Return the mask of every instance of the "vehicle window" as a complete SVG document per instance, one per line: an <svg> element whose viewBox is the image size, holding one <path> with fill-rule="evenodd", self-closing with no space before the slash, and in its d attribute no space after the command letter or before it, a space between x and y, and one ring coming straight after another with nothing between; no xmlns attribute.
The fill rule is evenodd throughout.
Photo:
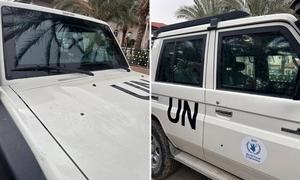
<svg viewBox="0 0 300 180"><path fill-rule="evenodd" d="M193 85L201 87L202 85L202 81L203 77L202 76L204 56L204 38L194 37L196 38L183 39L179 39L165 42L163 46L161 56L159 62L160 62L159 66L159 70L157 78L158 81L174 83L190 85Z"/></svg>
<svg viewBox="0 0 300 180"><path fill-rule="evenodd" d="M50 75L54 74L71 73L63 71L58 72L54 71L15 71L15 69L36 66L41 66L62 67L72 69L77 69L95 71L105 69L119 68L121 66L128 66L124 57L114 38L112 33L107 26L93 22L60 15L43 12L11 7L2 7L2 19L4 42L4 56L7 79L12 79Z"/></svg>
<svg viewBox="0 0 300 180"><path fill-rule="evenodd" d="M158 76L159 81L168 82L173 82L173 64L175 52L175 42L167 42L169 43L165 43L163 48L160 63L160 69L159 78Z"/></svg>
<svg viewBox="0 0 300 180"><path fill-rule="evenodd" d="M269 32L264 32L239 34L237 35L221 36L221 49L220 60L221 66L219 66L218 81L217 89L230 89L274 96L285 97L291 98L293 96L296 83L296 77L298 69L297 61L298 57L295 50L299 45L297 47L293 47L290 39L286 38L281 31L273 31Z"/></svg>

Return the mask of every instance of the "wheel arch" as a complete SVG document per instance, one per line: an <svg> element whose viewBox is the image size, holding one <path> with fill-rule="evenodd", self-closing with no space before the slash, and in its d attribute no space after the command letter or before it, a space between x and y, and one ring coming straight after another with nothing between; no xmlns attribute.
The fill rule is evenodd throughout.
<svg viewBox="0 0 300 180"><path fill-rule="evenodd" d="M151 116L151 121L155 121L159 124L163 131L166 136L167 138L168 136L166 134L165 128L164 127L160 121L158 117L157 119L157 116L152 113ZM169 138L168 137L168 139L169 139Z"/></svg>
<svg viewBox="0 0 300 180"><path fill-rule="evenodd" d="M156 115L152 113L151 116L151 121L155 121L159 124L162 129L164 134L167 138L170 145L172 145L172 146L177 148L177 147L168 136L165 129L163 125L160 121L159 118L158 119Z"/></svg>

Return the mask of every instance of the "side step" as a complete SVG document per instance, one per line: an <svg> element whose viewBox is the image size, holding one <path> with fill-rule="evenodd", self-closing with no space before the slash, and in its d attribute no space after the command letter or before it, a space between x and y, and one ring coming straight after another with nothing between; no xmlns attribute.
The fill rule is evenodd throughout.
<svg viewBox="0 0 300 180"><path fill-rule="evenodd" d="M211 164L197 158L184 152L180 152L175 155L174 154L174 159L180 162L181 163L186 165L198 172L202 174L211 179L218 180L241 180L241 179L219 168Z"/></svg>

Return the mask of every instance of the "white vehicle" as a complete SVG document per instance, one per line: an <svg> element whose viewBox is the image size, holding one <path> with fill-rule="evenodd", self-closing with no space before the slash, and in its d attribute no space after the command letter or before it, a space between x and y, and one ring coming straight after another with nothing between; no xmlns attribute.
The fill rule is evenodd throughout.
<svg viewBox="0 0 300 180"><path fill-rule="evenodd" d="M299 164L300 160L300 74L298 70L300 54L300 23L294 16L287 14L279 14L256 17L251 17L246 13L238 11L187 22L167 26L160 29L154 42L152 52L152 75L151 79L152 87L152 177L158 179L166 178L177 167L178 161L213 179L233 179L266 180L271 179L296 180L300 178Z"/></svg>
<svg viewBox="0 0 300 180"><path fill-rule="evenodd" d="M0 2L1 15L0 74L0 178L27 180L34 179L51 179L55 180L68 179L72 180L79 179L147 179L149 175L148 165L149 159L148 141L149 117L149 84L148 77L131 71L123 54L112 32L106 23L95 19L67 12L31 5L9 2Z"/></svg>

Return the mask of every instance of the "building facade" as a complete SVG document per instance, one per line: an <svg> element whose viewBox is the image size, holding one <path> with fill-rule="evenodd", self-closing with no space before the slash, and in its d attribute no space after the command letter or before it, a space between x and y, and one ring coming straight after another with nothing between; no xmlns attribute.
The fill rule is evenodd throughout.
<svg viewBox="0 0 300 180"><path fill-rule="evenodd" d="M125 36L123 37L125 37L123 46L128 47L134 47L134 44L136 40L138 31L138 24L137 24L129 27ZM122 27L118 26L116 23L112 22L108 22L108 23L121 46L123 36ZM148 49L149 47L149 25L147 22L146 27L146 29L144 34L141 46L141 49Z"/></svg>

